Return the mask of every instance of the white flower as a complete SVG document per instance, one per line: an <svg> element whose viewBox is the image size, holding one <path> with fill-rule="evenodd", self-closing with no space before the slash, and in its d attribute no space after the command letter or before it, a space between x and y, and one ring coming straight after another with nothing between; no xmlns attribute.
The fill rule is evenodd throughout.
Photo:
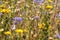
<svg viewBox="0 0 60 40"><path fill-rule="evenodd" d="M53 39L53 37L49 37L49 39Z"/></svg>
<svg viewBox="0 0 60 40"><path fill-rule="evenodd" d="M13 30L17 29L16 28L16 25L13 24L11 28Z"/></svg>

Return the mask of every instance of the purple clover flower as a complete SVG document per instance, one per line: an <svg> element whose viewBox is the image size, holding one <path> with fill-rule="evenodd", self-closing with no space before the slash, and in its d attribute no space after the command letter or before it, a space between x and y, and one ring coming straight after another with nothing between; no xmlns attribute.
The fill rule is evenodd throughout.
<svg viewBox="0 0 60 40"><path fill-rule="evenodd" d="M44 1L45 0L34 0L35 3L42 4Z"/></svg>
<svg viewBox="0 0 60 40"><path fill-rule="evenodd" d="M34 19L38 19L40 17L38 16L34 16Z"/></svg>
<svg viewBox="0 0 60 40"><path fill-rule="evenodd" d="M12 18L17 21L22 21L24 19L21 17L14 17L16 18Z"/></svg>

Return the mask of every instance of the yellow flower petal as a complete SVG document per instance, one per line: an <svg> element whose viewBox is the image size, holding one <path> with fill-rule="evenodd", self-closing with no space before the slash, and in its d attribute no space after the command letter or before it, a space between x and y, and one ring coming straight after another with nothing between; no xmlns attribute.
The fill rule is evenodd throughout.
<svg viewBox="0 0 60 40"><path fill-rule="evenodd" d="M6 35L11 35L11 31L7 31L3 33Z"/></svg>
<svg viewBox="0 0 60 40"><path fill-rule="evenodd" d="M27 32L27 30L25 29L23 29L23 32Z"/></svg>
<svg viewBox="0 0 60 40"><path fill-rule="evenodd" d="M48 9L52 9L53 7L54 6L47 5L46 8Z"/></svg>
<svg viewBox="0 0 60 40"><path fill-rule="evenodd" d="M45 24L46 23L41 23L40 25L39 23L39 28L44 28Z"/></svg>
<svg viewBox="0 0 60 40"><path fill-rule="evenodd" d="M16 29L15 32L18 33L22 33L24 31L21 29Z"/></svg>

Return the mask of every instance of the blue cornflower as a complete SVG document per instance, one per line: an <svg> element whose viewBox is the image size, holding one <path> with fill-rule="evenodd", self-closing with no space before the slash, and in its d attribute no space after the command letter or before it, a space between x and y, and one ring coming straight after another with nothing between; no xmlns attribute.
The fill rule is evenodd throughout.
<svg viewBox="0 0 60 40"><path fill-rule="evenodd" d="M34 0L35 3L42 4L44 1L45 0Z"/></svg>
<svg viewBox="0 0 60 40"><path fill-rule="evenodd" d="M22 21L24 19L21 17L14 17L16 18L12 18L17 21Z"/></svg>

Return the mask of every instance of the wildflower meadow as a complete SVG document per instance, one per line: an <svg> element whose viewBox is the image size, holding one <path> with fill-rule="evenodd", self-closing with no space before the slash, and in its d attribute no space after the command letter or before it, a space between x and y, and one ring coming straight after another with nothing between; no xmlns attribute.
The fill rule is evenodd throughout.
<svg viewBox="0 0 60 40"><path fill-rule="evenodd" d="M60 40L60 0L0 0L0 40Z"/></svg>

